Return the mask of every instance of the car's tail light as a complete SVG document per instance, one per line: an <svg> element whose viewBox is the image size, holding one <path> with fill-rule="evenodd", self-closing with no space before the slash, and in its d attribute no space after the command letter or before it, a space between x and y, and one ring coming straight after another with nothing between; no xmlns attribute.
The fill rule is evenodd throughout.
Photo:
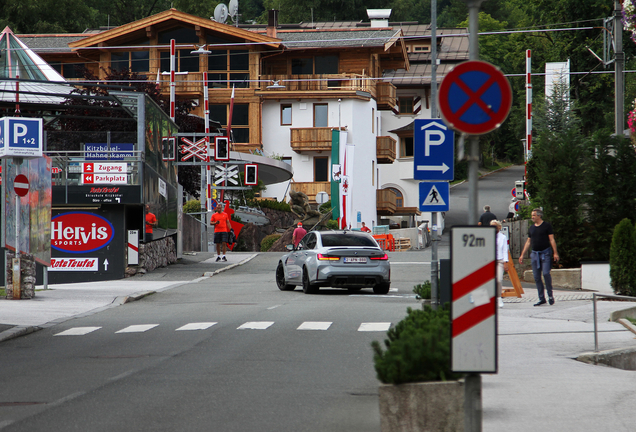
<svg viewBox="0 0 636 432"><path fill-rule="evenodd" d="M371 256L370 259L373 260L388 260L388 256L386 253L382 256Z"/></svg>
<svg viewBox="0 0 636 432"><path fill-rule="evenodd" d="M341 258L320 254L321 253L317 254L317 259L320 260L326 260L337 261Z"/></svg>

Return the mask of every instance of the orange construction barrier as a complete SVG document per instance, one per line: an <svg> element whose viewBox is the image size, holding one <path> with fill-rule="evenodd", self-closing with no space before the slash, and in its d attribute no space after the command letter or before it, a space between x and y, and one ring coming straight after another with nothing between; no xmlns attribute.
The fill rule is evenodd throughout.
<svg viewBox="0 0 636 432"><path fill-rule="evenodd" d="M376 235L373 235L374 238L378 243L381 248L386 251L395 251L395 242L394 237L390 234L380 234Z"/></svg>

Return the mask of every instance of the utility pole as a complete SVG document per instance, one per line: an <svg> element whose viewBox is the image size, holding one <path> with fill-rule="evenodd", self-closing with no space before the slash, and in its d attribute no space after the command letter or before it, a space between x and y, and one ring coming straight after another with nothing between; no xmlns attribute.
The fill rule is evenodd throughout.
<svg viewBox="0 0 636 432"><path fill-rule="evenodd" d="M482 403L482 392L481 375L477 373L469 373L465 379L465 432L481 432L483 412ZM470 136L469 169L468 175L469 185L469 194L468 225L477 225L478 175L479 151L479 136ZM484 0L464 0L468 6L469 12L469 56L470 60L479 60L479 44L478 40L479 10L481 5Z"/></svg>
<svg viewBox="0 0 636 432"><path fill-rule="evenodd" d="M625 126L624 101L624 65L625 59L623 49L623 28L621 18L622 5L620 0L615 0L614 19L614 40L615 44L614 48L615 54L615 132L617 136L622 136L624 132Z"/></svg>
<svg viewBox="0 0 636 432"><path fill-rule="evenodd" d="M437 39L436 35L437 19L437 0L431 0L431 118L434 119L438 117L437 106ZM431 260L431 307L436 310L439 302L438 287L439 287L438 274L438 241L437 212L431 212L432 253Z"/></svg>

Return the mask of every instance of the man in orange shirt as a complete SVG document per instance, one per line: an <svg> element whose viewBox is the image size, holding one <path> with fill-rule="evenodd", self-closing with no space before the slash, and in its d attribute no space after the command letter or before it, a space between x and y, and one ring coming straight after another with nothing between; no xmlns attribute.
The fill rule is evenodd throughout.
<svg viewBox="0 0 636 432"><path fill-rule="evenodd" d="M222 206L220 203L216 208L214 213L211 218L211 223L214 227L214 242L216 246L217 254L216 262L223 261L227 261L226 257L228 236L231 225L230 222L230 218L228 214L222 211ZM221 257L221 248L224 254Z"/></svg>
<svg viewBox="0 0 636 432"><path fill-rule="evenodd" d="M145 242L152 241L153 237L153 227L157 226L157 221L156 216L150 211L150 207L147 203L145 207L146 212L145 221Z"/></svg>
<svg viewBox="0 0 636 432"><path fill-rule="evenodd" d="M366 226L365 222L362 222L362 224L361 231L364 232L371 232L371 229Z"/></svg>

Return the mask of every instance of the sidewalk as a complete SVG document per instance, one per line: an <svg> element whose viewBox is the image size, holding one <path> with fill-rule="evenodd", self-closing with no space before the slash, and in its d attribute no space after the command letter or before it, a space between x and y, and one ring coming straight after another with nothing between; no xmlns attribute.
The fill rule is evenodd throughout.
<svg viewBox="0 0 636 432"><path fill-rule="evenodd" d="M166 268L160 268L148 274L119 280L71 284L58 284L50 286L50 289L42 290L42 286L37 286L35 298L26 300L0 300L0 342L58 324L72 318L94 314L106 309L139 299L156 292L160 292L182 284L198 281L247 262L258 255L254 253L227 253L228 262L216 262L216 257L213 252L184 255L180 263Z"/></svg>

